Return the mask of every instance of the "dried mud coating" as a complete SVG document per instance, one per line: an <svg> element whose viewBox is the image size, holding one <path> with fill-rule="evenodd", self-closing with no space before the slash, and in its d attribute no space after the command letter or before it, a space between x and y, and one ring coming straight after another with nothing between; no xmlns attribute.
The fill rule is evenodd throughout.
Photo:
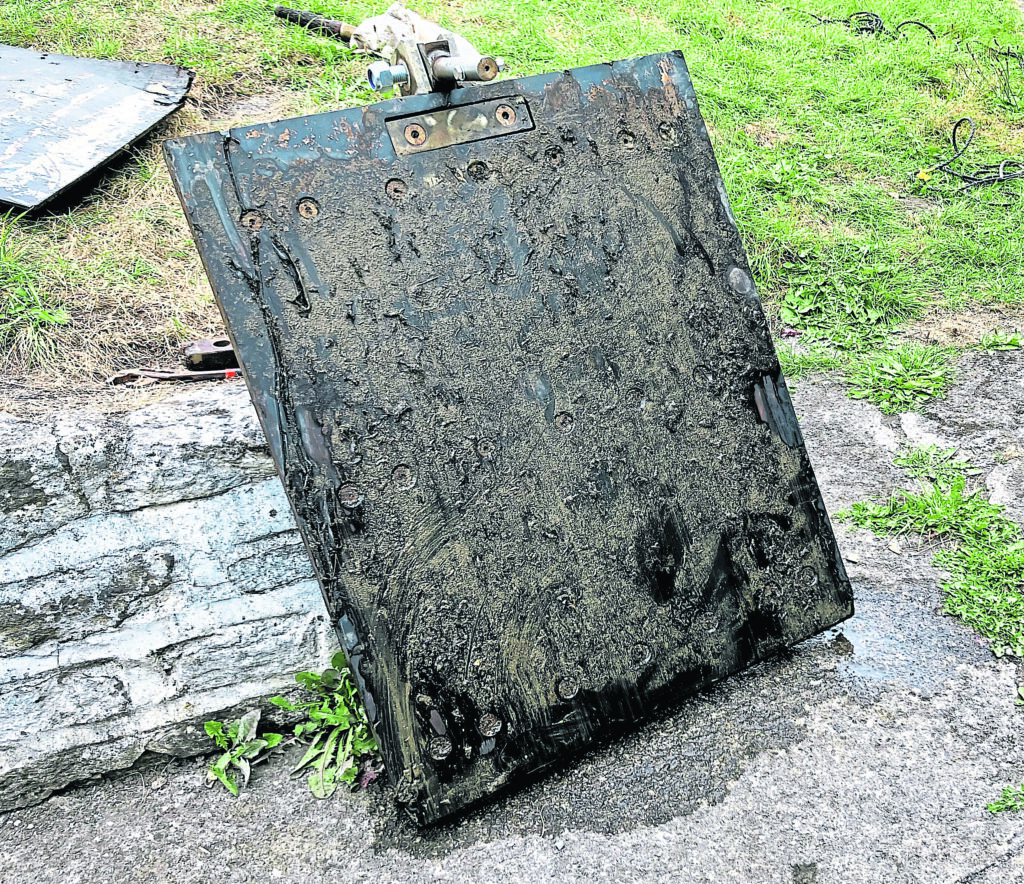
<svg viewBox="0 0 1024 884"><path fill-rule="evenodd" d="M683 696L852 615L852 595L818 491L682 57L674 53L456 91L451 97L423 96L169 143L169 162L338 631L360 683L399 800L422 822L436 821L558 761L596 738L643 719L659 702ZM497 100L529 110L531 129L398 157L385 121L428 114L441 126L455 105Z"/></svg>

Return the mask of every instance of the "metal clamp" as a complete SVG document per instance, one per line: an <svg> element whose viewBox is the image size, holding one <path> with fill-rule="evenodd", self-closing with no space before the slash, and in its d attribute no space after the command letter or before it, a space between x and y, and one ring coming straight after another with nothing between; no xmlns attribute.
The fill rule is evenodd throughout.
<svg viewBox="0 0 1024 884"><path fill-rule="evenodd" d="M394 60L377 62L370 66L367 73L369 84L374 91L386 91L397 87L403 95L422 94L433 92L448 92L466 82L486 82L494 79L502 68L502 61L489 56L453 55L448 39L419 44L412 40L402 40L394 47Z"/></svg>

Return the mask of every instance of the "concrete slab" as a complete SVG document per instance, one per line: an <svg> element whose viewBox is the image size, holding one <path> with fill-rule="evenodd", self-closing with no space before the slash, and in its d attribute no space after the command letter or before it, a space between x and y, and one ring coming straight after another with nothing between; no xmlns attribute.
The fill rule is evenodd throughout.
<svg viewBox="0 0 1024 884"><path fill-rule="evenodd" d="M1024 882L1024 817L984 810L1004 786L1024 780L1024 710L1014 706L1015 686L1024 676L1013 660L997 660L971 631L940 613L942 575L930 565L932 551L907 548L899 555L867 532L840 526L838 533L856 591L858 614L844 626L728 681L626 739L612 740L566 769L457 823L422 833L403 822L375 789L318 803L297 783L289 784L283 762L259 769L241 800L202 787L204 761L176 761L119 775L0 817L0 883L192 881L196 882L528 881L844 882ZM872 494L883 494L904 478L890 463L895 448L907 438L905 419L881 417L871 405L848 399L835 382L797 382L793 398L831 512ZM961 443L986 474L1003 467L999 488L1018 489L1015 451L1024 449L1019 413L1024 402L1024 354L973 355L961 362L960 382L946 401L937 403L910 428Z"/></svg>

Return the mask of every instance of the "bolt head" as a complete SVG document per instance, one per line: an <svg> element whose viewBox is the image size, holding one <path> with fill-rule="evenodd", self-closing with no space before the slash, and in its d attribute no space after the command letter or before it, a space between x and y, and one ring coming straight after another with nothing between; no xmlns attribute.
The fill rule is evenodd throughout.
<svg viewBox="0 0 1024 884"><path fill-rule="evenodd" d="M367 74L369 84L374 91L386 91L392 89L395 84L394 74L390 65L385 61L378 61L369 66Z"/></svg>
<svg viewBox="0 0 1024 884"><path fill-rule="evenodd" d="M727 276L728 285L736 293L742 295L752 294L754 291L754 285L752 279L742 268L734 267L729 272Z"/></svg>

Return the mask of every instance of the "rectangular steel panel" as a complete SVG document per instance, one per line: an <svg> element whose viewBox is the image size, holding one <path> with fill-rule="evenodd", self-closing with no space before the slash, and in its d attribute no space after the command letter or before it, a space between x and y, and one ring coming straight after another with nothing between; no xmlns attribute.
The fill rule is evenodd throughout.
<svg viewBox="0 0 1024 884"><path fill-rule="evenodd" d="M398 796L422 822L438 820L554 763L600 736L642 720L659 702L680 698L852 615L852 593L807 455L682 55L671 53L262 125L168 143L171 169L339 633L359 681ZM534 129L404 156L397 155L385 121L468 103L514 98L528 105Z"/></svg>
<svg viewBox="0 0 1024 884"><path fill-rule="evenodd" d="M80 58L0 45L0 201L23 208L39 207L138 140L161 120L184 104L193 74L175 66Z"/></svg>

